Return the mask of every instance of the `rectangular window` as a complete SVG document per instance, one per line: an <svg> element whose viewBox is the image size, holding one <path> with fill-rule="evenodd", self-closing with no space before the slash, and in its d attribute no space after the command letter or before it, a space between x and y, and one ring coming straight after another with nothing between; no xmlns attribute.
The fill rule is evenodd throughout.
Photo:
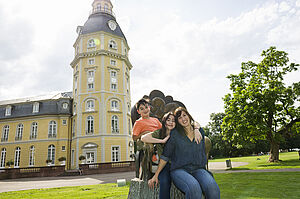
<svg viewBox="0 0 300 199"><path fill-rule="evenodd" d="M116 162L120 161L120 156L119 158L120 152L120 147L118 146L113 146L112 149L112 162Z"/></svg>
<svg viewBox="0 0 300 199"><path fill-rule="evenodd" d="M33 111L31 112L35 113L39 112L39 103L37 102L33 104Z"/></svg>
<svg viewBox="0 0 300 199"><path fill-rule="evenodd" d="M62 124L65 125L67 125L67 120L62 120Z"/></svg>
<svg viewBox="0 0 300 199"><path fill-rule="evenodd" d="M117 90L117 84L113 83L111 85L111 90Z"/></svg>
<svg viewBox="0 0 300 199"><path fill-rule="evenodd" d="M62 151L65 151L66 149L66 147L64 146L62 146Z"/></svg>
<svg viewBox="0 0 300 199"><path fill-rule="evenodd" d="M86 155L86 162L87 164L92 163L96 162L95 161L94 156L95 158L94 152L87 152Z"/></svg>
<svg viewBox="0 0 300 199"><path fill-rule="evenodd" d="M88 59L88 65L94 65L95 63L95 59Z"/></svg>
<svg viewBox="0 0 300 199"><path fill-rule="evenodd" d="M113 66L116 66L116 60L110 60L110 64Z"/></svg>
<svg viewBox="0 0 300 199"><path fill-rule="evenodd" d="M12 107L11 106L7 106L6 109L5 116L10 116L11 115L11 111Z"/></svg>
<svg viewBox="0 0 300 199"><path fill-rule="evenodd" d="M88 86L88 90L93 90L94 86L94 84L93 83L89 83Z"/></svg>

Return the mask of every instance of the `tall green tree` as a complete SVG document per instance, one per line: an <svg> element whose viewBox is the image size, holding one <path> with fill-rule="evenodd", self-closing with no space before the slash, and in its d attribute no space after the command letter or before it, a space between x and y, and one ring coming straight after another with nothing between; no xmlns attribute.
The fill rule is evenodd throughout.
<svg viewBox="0 0 300 199"><path fill-rule="evenodd" d="M270 144L270 153L269 162L279 161L279 144L284 138L285 134L289 134L293 126L300 121L300 109L299 105L300 87L300 82L296 82L289 86L285 86L284 79L287 74L297 70L299 64L289 63L288 53L282 51L278 51L274 46L262 52L262 61L257 64L251 61L241 64L241 68L242 72L237 75L232 74L227 77L231 82L230 89L233 92L228 94L224 97L225 118L224 116L222 127L224 138L230 140L236 145L241 145L258 140L268 140Z"/></svg>

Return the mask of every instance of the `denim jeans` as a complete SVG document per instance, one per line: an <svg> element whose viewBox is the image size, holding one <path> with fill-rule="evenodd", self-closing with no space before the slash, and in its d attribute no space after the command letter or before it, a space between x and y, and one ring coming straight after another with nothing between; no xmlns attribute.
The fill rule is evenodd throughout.
<svg viewBox="0 0 300 199"><path fill-rule="evenodd" d="M170 169L170 165L171 164L167 163L163 170L160 173L158 177L160 185L159 195L159 199L170 199L170 190L171 184Z"/></svg>
<svg viewBox="0 0 300 199"><path fill-rule="evenodd" d="M170 176L171 174L171 179L172 179L177 188L184 192L185 194L186 199L201 199L202 197L202 191L204 194L206 199L220 199L220 190L216 182L210 173L204 169L199 169L189 172L183 169L177 169L172 171L171 170Z"/></svg>

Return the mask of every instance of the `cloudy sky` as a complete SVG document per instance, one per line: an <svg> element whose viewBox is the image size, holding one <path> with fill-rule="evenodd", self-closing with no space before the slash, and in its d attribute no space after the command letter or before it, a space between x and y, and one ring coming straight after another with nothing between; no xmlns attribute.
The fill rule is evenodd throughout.
<svg viewBox="0 0 300 199"><path fill-rule="evenodd" d="M278 49L289 53L290 62L300 63L300 0L208 0L112 0L118 23L126 36L130 49L130 60L133 66L131 73L131 88L132 104L144 95L155 89L160 90L185 104L195 119L203 125L208 124L210 113L223 111L223 104L222 97L229 92L229 82L226 76L233 73L239 73L241 62L253 61L259 63L261 51L275 45ZM49 1L33 0L0 0L0 100L4 100L72 90L72 71L70 65L74 55L73 44L77 38L76 27L84 24L87 19L93 0L53 0ZM300 71L288 76L287 83L299 81Z"/></svg>

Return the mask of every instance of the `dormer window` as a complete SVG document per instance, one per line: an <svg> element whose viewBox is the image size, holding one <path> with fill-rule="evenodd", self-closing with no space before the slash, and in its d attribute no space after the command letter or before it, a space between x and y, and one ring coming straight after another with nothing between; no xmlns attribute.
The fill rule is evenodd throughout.
<svg viewBox="0 0 300 199"><path fill-rule="evenodd" d="M10 105L6 107L5 116L11 116L12 105L11 107Z"/></svg>
<svg viewBox="0 0 300 199"><path fill-rule="evenodd" d="M112 49L116 50L117 49L117 45L115 41L111 40L109 42L109 47Z"/></svg>
<svg viewBox="0 0 300 199"><path fill-rule="evenodd" d="M39 103L37 102L36 101L33 105L33 113L35 113L39 112Z"/></svg>
<svg viewBox="0 0 300 199"><path fill-rule="evenodd" d="M88 48L92 48L96 46L95 41L94 39L90 39L88 42Z"/></svg>

